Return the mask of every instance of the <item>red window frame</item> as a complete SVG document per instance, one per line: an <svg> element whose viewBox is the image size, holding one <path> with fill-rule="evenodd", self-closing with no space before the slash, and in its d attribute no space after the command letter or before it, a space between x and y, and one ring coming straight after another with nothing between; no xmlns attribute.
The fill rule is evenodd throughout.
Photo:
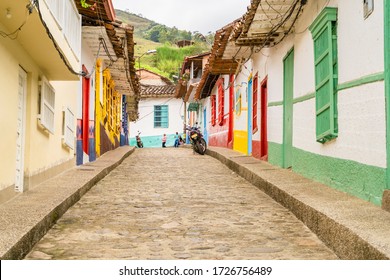
<svg viewBox="0 0 390 280"><path fill-rule="evenodd" d="M218 86L218 123L221 127L224 123L224 85L224 80L222 79L220 79Z"/></svg>
<svg viewBox="0 0 390 280"><path fill-rule="evenodd" d="M256 73L253 79L253 91L252 116L252 122L253 126L252 133L255 133L258 129L258 92L259 94L258 87L258 73Z"/></svg>
<svg viewBox="0 0 390 280"><path fill-rule="evenodd" d="M215 126L216 122L216 97L217 96L213 95L211 97L210 95L211 109L211 125L214 126Z"/></svg>

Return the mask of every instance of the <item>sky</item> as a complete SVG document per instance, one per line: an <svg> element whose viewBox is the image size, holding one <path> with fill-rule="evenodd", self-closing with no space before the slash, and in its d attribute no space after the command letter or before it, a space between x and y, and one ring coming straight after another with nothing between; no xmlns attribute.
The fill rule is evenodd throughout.
<svg viewBox="0 0 390 280"><path fill-rule="evenodd" d="M115 9L126 11L127 10L131 13L137 14L161 24L171 27L176 26L179 30L196 31L206 35L209 31L214 32L219 29L244 15L247 10L247 6L250 4L250 0L162 0L112 0Z"/></svg>

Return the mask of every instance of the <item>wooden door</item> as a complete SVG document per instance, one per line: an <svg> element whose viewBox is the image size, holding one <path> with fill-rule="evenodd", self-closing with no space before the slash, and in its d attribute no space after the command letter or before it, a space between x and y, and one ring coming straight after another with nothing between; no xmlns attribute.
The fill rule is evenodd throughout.
<svg viewBox="0 0 390 280"><path fill-rule="evenodd" d="M17 128L16 133L17 131L16 148L16 162L15 185L15 190L23 193L24 179L24 157L25 135L25 117L26 98L27 78L27 73L21 68L19 69L18 88L18 96L17 119Z"/></svg>
<svg viewBox="0 0 390 280"><path fill-rule="evenodd" d="M284 75L283 96L284 94L283 103L283 136L282 167L287 168L292 167L292 143L293 121L293 89L294 67L294 51L292 48L288 53L284 59Z"/></svg>
<svg viewBox="0 0 390 280"><path fill-rule="evenodd" d="M268 150L267 129L267 98L267 77L262 81L261 86L260 97L261 95L260 106L261 121L260 123L261 127L260 144L260 158L264 160L268 160Z"/></svg>
<svg viewBox="0 0 390 280"><path fill-rule="evenodd" d="M233 146L233 139L234 119L234 76L232 73L229 78L229 119L228 138L228 144L229 148L232 148Z"/></svg>
<svg viewBox="0 0 390 280"><path fill-rule="evenodd" d="M84 153L89 154L89 106L90 79L83 76L82 81L82 146ZM86 68L83 70L86 71Z"/></svg>
<svg viewBox="0 0 390 280"><path fill-rule="evenodd" d="M248 81L247 98L247 102L248 114L247 118L248 124L247 128L248 140L248 145L247 154L250 155L252 154L252 137L253 125L252 120L253 122L252 110L253 90L252 86L253 82L252 78Z"/></svg>

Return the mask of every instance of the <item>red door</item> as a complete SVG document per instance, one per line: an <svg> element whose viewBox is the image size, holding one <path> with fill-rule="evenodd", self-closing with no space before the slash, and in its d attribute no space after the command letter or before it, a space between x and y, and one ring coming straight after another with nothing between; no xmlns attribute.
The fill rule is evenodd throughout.
<svg viewBox="0 0 390 280"><path fill-rule="evenodd" d="M232 149L233 147L233 135L234 115L234 110L233 112L234 104L234 76L232 73L229 78L229 119L228 138L228 147Z"/></svg>
<svg viewBox="0 0 390 280"><path fill-rule="evenodd" d="M261 159L266 160L268 160L268 151L267 130L267 77L262 81L261 86L261 130L260 143L260 155Z"/></svg>
<svg viewBox="0 0 390 280"><path fill-rule="evenodd" d="M89 141L89 130L88 132L89 126L89 99L90 83L90 79L83 76L82 81L82 143L83 151L87 154L89 154L89 149L88 145ZM83 65L83 69L86 73L88 71L87 70Z"/></svg>

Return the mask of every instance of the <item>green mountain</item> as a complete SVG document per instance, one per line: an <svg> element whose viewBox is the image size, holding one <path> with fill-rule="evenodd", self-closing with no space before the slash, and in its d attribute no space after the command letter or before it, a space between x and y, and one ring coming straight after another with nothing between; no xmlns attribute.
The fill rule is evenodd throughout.
<svg viewBox="0 0 390 280"><path fill-rule="evenodd" d="M135 36L138 37L142 37L142 34L153 26L157 24L157 23L153 21L138 15L133 14L131 13L116 9L115 11L117 18L124 22L133 26L134 26L135 30Z"/></svg>
<svg viewBox="0 0 390 280"><path fill-rule="evenodd" d="M211 46L206 43L206 39L212 42L213 38L213 33L205 37L201 34L184 30L180 30L175 27L168 27L138 15L133 14L129 12L120 10L115 10L117 18L123 22L134 26L135 55L137 58L136 68L145 68L172 79L173 76L177 75L180 67L185 57L202 53L210 50ZM194 45L189 46L182 48L178 48L175 43L180 40L190 40L194 42ZM149 50L156 50L156 54L145 54Z"/></svg>

